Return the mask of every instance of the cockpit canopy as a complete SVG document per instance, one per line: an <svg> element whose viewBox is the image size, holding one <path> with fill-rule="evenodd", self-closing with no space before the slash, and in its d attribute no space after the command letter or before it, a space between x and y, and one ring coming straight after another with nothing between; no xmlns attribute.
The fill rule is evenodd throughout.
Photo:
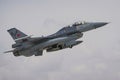
<svg viewBox="0 0 120 80"><path fill-rule="evenodd" d="M85 24L85 22L83 21L81 22L76 22L73 24L71 25L73 26L77 26Z"/></svg>
<svg viewBox="0 0 120 80"><path fill-rule="evenodd" d="M82 25L86 23L87 22L83 21L81 22L76 22L71 25L69 25L59 30L57 33L63 33L67 31L68 29L70 31L74 29L73 25L74 26L77 26ZM73 27L73 29L70 28Z"/></svg>

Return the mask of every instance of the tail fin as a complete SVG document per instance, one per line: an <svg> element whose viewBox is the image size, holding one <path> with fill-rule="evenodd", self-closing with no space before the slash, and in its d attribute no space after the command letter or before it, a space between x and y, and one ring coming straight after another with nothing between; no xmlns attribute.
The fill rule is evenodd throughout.
<svg viewBox="0 0 120 80"><path fill-rule="evenodd" d="M10 28L12 29L7 30L11 36L14 40L20 38L27 36L27 35L22 32L19 30L15 28Z"/></svg>

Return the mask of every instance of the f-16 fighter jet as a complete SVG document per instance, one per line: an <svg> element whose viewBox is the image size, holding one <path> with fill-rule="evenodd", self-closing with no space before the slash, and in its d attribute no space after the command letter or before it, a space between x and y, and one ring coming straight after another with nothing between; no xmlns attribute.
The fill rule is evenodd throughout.
<svg viewBox="0 0 120 80"><path fill-rule="evenodd" d="M56 51L68 48L71 48L83 42L84 41L76 40L82 37L84 32L98 28L103 26L109 23L103 22L75 22L74 24L66 26L67 27L64 27L55 33L51 35L47 36L37 37L32 37L27 35L19 30L15 28L12 28L8 30L8 31L13 39L14 39L15 43L15 44L12 45L13 50L7 51L4 53L12 52L14 56L24 56L28 57L33 55L38 56L42 56L43 52L43 50L46 50L48 52Z"/></svg>

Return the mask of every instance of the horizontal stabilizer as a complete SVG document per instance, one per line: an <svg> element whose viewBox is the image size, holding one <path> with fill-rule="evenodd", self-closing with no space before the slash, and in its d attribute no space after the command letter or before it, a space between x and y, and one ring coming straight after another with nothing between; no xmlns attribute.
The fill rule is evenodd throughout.
<svg viewBox="0 0 120 80"><path fill-rule="evenodd" d="M9 53L15 51L13 50L8 50L10 51L6 51L3 53Z"/></svg>

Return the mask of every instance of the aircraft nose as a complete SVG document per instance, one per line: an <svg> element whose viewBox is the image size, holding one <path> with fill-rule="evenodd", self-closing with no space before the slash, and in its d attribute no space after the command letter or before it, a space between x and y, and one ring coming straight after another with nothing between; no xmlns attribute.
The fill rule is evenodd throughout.
<svg viewBox="0 0 120 80"><path fill-rule="evenodd" d="M101 27L109 23L105 22L97 22L92 24L95 26L93 27L97 28Z"/></svg>

